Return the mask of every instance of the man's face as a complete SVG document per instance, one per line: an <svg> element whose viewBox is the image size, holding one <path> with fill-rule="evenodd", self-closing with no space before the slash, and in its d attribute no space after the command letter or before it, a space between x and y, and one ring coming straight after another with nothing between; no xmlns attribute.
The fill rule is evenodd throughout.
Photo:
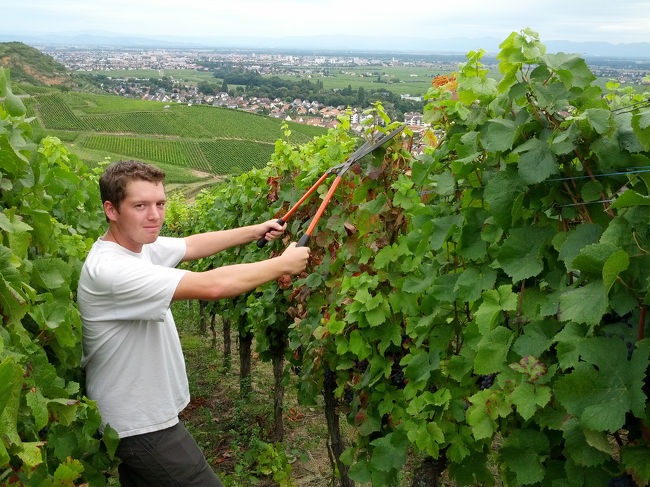
<svg viewBox="0 0 650 487"><path fill-rule="evenodd" d="M126 184L126 196L120 205L118 211L109 201L105 208L112 225L111 232L118 243L134 252L140 252L143 244L153 243L158 237L165 218L165 208L166 198L163 184L140 180L133 180Z"/></svg>

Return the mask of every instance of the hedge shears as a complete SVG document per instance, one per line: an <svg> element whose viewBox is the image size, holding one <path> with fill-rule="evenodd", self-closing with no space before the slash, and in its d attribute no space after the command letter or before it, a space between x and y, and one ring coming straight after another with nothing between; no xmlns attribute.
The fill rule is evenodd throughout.
<svg viewBox="0 0 650 487"><path fill-rule="evenodd" d="M385 134L375 141L367 141L348 157L346 161L330 168L313 184L293 207L283 216L277 220L277 224L284 225L291 216L297 209L316 189L330 174L336 172L336 176L322 202L311 221L306 231L297 242L297 246L307 246L312 233L330 201L343 176L350 168L353 164L375 150L385 143L393 138L405 128L405 124ZM257 242L258 247L262 248L266 245L267 241L265 237L261 237Z"/></svg>

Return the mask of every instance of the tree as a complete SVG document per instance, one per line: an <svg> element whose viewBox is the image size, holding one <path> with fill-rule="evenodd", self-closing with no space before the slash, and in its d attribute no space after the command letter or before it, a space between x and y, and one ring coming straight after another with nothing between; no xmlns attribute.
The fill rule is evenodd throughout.
<svg viewBox="0 0 650 487"><path fill-rule="evenodd" d="M201 81L197 86L198 91L203 94L208 95L214 94L216 90L216 86L213 84L207 81Z"/></svg>
<svg viewBox="0 0 650 487"><path fill-rule="evenodd" d="M358 89L357 96L357 104L363 108L366 104L366 98L365 91L363 87L359 87Z"/></svg>

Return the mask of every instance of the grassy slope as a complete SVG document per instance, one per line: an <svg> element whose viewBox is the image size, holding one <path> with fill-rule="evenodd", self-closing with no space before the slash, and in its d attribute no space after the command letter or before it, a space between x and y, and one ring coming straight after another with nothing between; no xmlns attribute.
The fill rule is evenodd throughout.
<svg viewBox="0 0 650 487"><path fill-rule="evenodd" d="M198 169L204 173L225 174L262 166L267 162L274 149L274 141L283 136L280 120L241 111L205 106L194 106L130 99L114 95L105 95L37 89L24 85L22 90L33 95L26 101L43 132L57 136L67 144L70 149L92 166L107 158L113 160L136 158L169 168L171 183L193 183L213 180L209 175L199 175L188 169ZM290 122L291 140L301 144L322 133L324 129ZM126 141L126 147L117 148Z"/></svg>

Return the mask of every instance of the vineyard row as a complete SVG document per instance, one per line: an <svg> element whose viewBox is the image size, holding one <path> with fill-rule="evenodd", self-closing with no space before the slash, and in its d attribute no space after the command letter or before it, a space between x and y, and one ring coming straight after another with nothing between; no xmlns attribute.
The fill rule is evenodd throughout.
<svg viewBox="0 0 650 487"><path fill-rule="evenodd" d="M268 161L274 149L273 145L246 141L232 140L207 141L165 140L117 136L91 135L82 143L85 148L121 154L129 157L193 168L198 170L220 174L230 174L234 169L245 170L263 167Z"/></svg>
<svg viewBox="0 0 650 487"><path fill-rule="evenodd" d="M34 96L34 107L40 116L45 129L56 129L103 132L163 135L198 138L240 138L267 143L273 143L281 136L279 120L235 110L205 106L187 106L175 104L166 105L159 103L128 99L112 96L73 94L44 94ZM319 128L294 123L295 138L297 142L305 142L324 131Z"/></svg>

